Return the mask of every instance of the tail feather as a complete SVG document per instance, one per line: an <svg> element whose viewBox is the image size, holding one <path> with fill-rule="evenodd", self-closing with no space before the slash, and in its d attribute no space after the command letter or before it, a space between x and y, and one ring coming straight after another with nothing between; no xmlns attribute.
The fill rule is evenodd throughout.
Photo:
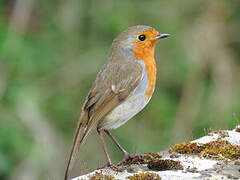
<svg viewBox="0 0 240 180"><path fill-rule="evenodd" d="M73 167L76 157L77 154L79 150L80 146L83 142L84 138L88 135L88 131L89 132L91 128L87 127L86 124L86 123L83 124L82 122L86 122L84 121L83 120L81 116L78 125L78 127L77 127L74 139L72 150L70 154L70 157L68 161L67 167L65 172L65 176L64 180L69 180L69 176L70 172Z"/></svg>

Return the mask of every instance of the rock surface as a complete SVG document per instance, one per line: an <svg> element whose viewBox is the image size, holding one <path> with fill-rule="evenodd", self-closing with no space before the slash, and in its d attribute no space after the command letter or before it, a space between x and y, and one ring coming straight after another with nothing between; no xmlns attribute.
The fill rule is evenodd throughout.
<svg viewBox="0 0 240 180"><path fill-rule="evenodd" d="M208 135L194 141L175 145L167 151L165 151L158 153L147 153L143 155L139 155L119 164L124 170L120 172L115 171L110 168L106 168L94 171L88 174L71 179L74 180L101 180L128 179L137 180L147 179L179 180L184 180L199 179L203 180L228 179L240 179L240 126L238 126L233 130L224 130L210 132ZM147 178L138 178L146 174L142 173L147 171Z"/></svg>

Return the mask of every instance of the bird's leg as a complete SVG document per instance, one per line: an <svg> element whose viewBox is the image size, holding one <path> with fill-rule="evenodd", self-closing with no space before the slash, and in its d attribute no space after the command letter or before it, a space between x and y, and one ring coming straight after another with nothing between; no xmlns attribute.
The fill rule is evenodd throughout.
<svg viewBox="0 0 240 180"><path fill-rule="evenodd" d="M103 147L107 160L107 164L104 166L97 168L98 169L102 169L107 167L111 167L112 169L116 171L120 171L120 172L126 169L124 168L116 166L118 165L113 165L110 158L109 154L107 150L106 143L105 145L104 138L102 132L102 130L97 130L99 136L101 141L101 143Z"/></svg>
<svg viewBox="0 0 240 180"><path fill-rule="evenodd" d="M101 143L103 147L107 160L107 166L111 166L112 165L110 157L108 152L107 147L104 141L104 136L103 138L102 130L97 130L98 134L100 138Z"/></svg>
<svg viewBox="0 0 240 180"><path fill-rule="evenodd" d="M109 130L104 130L105 132L113 141L118 147L122 152L124 154L125 158L126 159L127 159L131 156L130 155L119 143L112 135Z"/></svg>

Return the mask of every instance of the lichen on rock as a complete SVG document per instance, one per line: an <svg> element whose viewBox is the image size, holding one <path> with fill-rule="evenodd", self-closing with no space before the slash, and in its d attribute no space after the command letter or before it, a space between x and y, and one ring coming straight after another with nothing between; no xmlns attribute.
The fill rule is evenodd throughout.
<svg viewBox="0 0 240 180"><path fill-rule="evenodd" d="M88 174L72 179L73 180L122 180L126 179L135 180L156 180L160 179L169 180L179 180L177 179L187 180L198 179L202 180L211 179L209 180L218 179L239 179L240 175L240 135L239 126L231 131L225 131L221 130L215 131L211 131L205 136L191 142L187 142L174 145L168 150L157 153L153 152L149 152L138 155L133 155L118 164L119 169L123 169L123 171L117 171L111 168L105 168L100 170L96 170Z"/></svg>
<svg viewBox="0 0 240 180"><path fill-rule="evenodd" d="M240 146L238 145L233 145L226 140L223 140L219 138L219 139L210 142L205 144L199 143L186 142L184 143L174 145L170 150L170 152L173 152L174 151L181 154L185 154L192 155L190 154L198 155L205 158L210 158L219 160L223 160L225 158L232 160L240 159Z"/></svg>
<svg viewBox="0 0 240 180"><path fill-rule="evenodd" d="M133 180L161 180L161 178L158 174L154 173L146 172L145 173L143 172L141 173L135 174L131 176L128 177L128 179Z"/></svg>

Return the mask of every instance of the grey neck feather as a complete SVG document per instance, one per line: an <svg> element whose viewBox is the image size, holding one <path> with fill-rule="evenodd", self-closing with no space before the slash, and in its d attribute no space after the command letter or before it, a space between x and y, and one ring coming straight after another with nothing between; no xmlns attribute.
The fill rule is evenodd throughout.
<svg viewBox="0 0 240 180"><path fill-rule="evenodd" d="M124 58L122 59L129 60L134 60L132 48L131 49L132 45L125 46L123 45L127 43L119 43L113 42L112 46L111 51L108 57L110 57L107 59L111 60L109 59L113 59L114 56L119 56ZM131 44L133 44L132 42Z"/></svg>

